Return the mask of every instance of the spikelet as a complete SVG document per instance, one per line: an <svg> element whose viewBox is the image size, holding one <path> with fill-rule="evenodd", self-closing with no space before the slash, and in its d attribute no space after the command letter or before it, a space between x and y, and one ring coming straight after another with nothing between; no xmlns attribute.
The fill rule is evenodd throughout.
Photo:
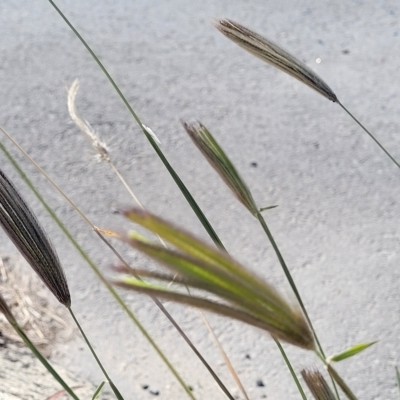
<svg viewBox="0 0 400 400"><path fill-rule="evenodd" d="M165 299L208 310L224 316L230 317L260 328L268 332L275 338L306 349L315 350L315 344L313 335L303 314L297 306L289 302L271 285L245 268L226 253L208 245L196 238L186 231L175 227L166 221L146 211L139 209L129 209L123 213L127 218L158 235L175 248L166 248L130 233L120 238L136 249L164 265L180 277L174 281L174 287L167 287L150 283L128 276L113 282L117 285L156 297ZM182 290L188 286L199 290L202 294L193 294L189 295L179 290L175 290L175 286ZM154 279L165 281L164 276L150 273ZM206 294L213 296L211 300Z"/></svg>
<svg viewBox="0 0 400 400"><path fill-rule="evenodd" d="M2 171L0 171L0 224L6 233L20 252L61 304L70 307L71 303L70 295L65 275L55 251L41 226L34 215L11 183Z"/></svg>
<svg viewBox="0 0 400 400"><path fill-rule="evenodd" d="M319 76L303 63L271 41L241 25L228 19L224 19L217 22L215 26L221 33L252 54L266 62L287 73L315 90L333 102L337 102L338 100L335 94L330 88Z"/></svg>
<svg viewBox="0 0 400 400"><path fill-rule="evenodd" d="M200 123L196 124L190 124L183 121L183 126L190 137L211 165L218 173L237 198L253 215L257 215L258 210L250 191L244 181L222 149L205 126Z"/></svg>
<svg viewBox="0 0 400 400"><path fill-rule="evenodd" d="M301 372L302 376L310 390L316 400L337 400L328 385L321 373L317 370L309 370L303 369Z"/></svg>

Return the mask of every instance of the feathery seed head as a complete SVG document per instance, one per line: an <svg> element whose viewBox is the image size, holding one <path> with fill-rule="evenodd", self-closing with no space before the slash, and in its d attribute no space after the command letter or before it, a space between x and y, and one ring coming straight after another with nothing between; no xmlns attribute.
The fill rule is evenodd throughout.
<svg viewBox="0 0 400 400"><path fill-rule="evenodd" d="M97 154L96 157L98 161L110 161L109 153L109 149L106 143L102 142L97 135L95 131L88 121L84 120L79 116L76 108L75 101L76 96L79 89L79 82L76 78L68 90L68 109L70 116L73 121L77 126L84 134L91 143Z"/></svg>
<svg viewBox="0 0 400 400"><path fill-rule="evenodd" d="M286 300L268 283L248 270L226 253L208 245L196 238L186 231L175 227L164 220L146 211L139 209L130 209L123 212L127 218L158 235L174 247L166 248L143 239L126 235L123 239L133 247L172 270L179 278L174 280L175 286L182 289L188 286L201 291L202 295L193 294L189 295L171 288L152 284L133 277L126 277L114 282L120 286L158 297L209 310L228 317L237 319L265 330L270 333L273 337L306 349L315 349L315 342L306 319L300 309ZM148 273L153 279L164 281L170 279L171 274L164 275ZM211 300L203 295L211 295L219 300ZM141 274L136 269L132 274Z"/></svg>
<svg viewBox="0 0 400 400"><path fill-rule="evenodd" d="M67 307L71 306L71 299L65 275L55 251L41 226L32 212L14 187L2 171L0 171L0 224L8 236L20 252L46 285L59 301L59 302Z"/></svg>
<svg viewBox="0 0 400 400"><path fill-rule="evenodd" d="M337 97L327 84L313 71L303 63L271 41L243 26L237 23L227 19L216 21L215 27L227 37L252 54L266 62L285 72L312 88L330 100L334 102L338 101Z"/></svg>

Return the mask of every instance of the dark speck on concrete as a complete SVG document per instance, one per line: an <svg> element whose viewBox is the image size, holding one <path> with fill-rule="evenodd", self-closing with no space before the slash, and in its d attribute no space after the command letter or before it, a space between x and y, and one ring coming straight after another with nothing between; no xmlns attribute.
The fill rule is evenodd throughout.
<svg viewBox="0 0 400 400"><path fill-rule="evenodd" d="M145 384L144 383L141 387L143 388L141 389L147 390L149 387L149 385Z"/></svg>
<svg viewBox="0 0 400 400"><path fill-rule="evenodd" d="M158 396L160 392L156 389L155 388L151 388L149 391L152 395L157 396Z"/></svg>
<svg viewBox="0 0 400 400"><path fill-rule="evenodd" d="M247 359L251 359L251 356L248 354L246 354L245 357Z"/></svg>
<svg viewBox="0 0 400 400"><path fill-rule="evenodd" d="M260 387L264 387L265 386L262 380L260 379L259 378L256 382L257 386Z"/></svg>
<svg viewBox="0 0 400 400"><path fill-rule="evenodd" d="M342 53L346 55L350 53L351 52L347 49L343 49L345 50L342 50Z"/></svg>
<svg viewBox="0 0 400 400"><path fill-rule="evenodd" d="M314 142L313 145L315 149L319 149L319 143L318 142Z"/></svg>
<svg viewBox="0 0 400 400"><path fill-rule="evenodd" d="M257 168L258 164L257 162L251 162L250 166L251 164L251 167L256 168Z"/></svg>

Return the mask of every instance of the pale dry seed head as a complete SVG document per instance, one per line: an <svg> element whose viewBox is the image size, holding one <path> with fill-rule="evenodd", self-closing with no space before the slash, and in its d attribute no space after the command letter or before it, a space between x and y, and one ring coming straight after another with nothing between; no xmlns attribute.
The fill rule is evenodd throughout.
<svg viewBox="0 0 400 400"><path fill-rule="evenodd" d="M321 373L317 370L311 370L303 369L301 372L302 376L310 390L316 400L336 400L336 398L332 392L329 386Z"/></svg>
<svg viewBox="0 0 400 400"><path fill-rule="evenodd" d="M47 236L34 215L17 191L2 171L0 171L0 224L8 236L20 252L49 289L61 303L67 307L71 306L71 299L65 275L57 255Z"/></svg>
<svg viewBox="0 0 400 400"><path fill-rule="evenodd" d="M100 161L110 161L109 150L106 144L100 140L95 131L88 121L82 119L78 114L75 103L76 96L79 89L79 82L76 78L68 90L68 109L70 116L73 121L77 126L84 134L90 142L97 153L97 159Z"/></svg>
<svg viewBox="0 0 400 400"><path fill-rule="evenodd" d="M183 125L186 131L194 143L214 169L215 169L236 197L253 215L257 215L258 211L257 207L250 191L232 163L214 138L204 125L200 123L192 124L182 122Z"/></svg>
<svg viewBox="0 0 400 400"><path fill-rule="evenodd" d="M302 62L274 43L242 25L227 19L216 21L215 27L227 37L252 54L266 62L285 72L312 88L330 100L334 102L338 101L337 97L327 84L313 71Z"/></svg>

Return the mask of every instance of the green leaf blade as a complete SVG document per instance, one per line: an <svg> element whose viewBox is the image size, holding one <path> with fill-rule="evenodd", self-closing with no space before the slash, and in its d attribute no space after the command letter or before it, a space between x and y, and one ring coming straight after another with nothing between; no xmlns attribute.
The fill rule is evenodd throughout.
<svg viewBox="0 0 400 400"><path fill-rule="evenodd" d="M365 350L376 343L376 341L373 342L361 343L353 346L348 349L344 350L344 351L329 357L328 360L332 362L338 362L351 357Z"/></svg>

